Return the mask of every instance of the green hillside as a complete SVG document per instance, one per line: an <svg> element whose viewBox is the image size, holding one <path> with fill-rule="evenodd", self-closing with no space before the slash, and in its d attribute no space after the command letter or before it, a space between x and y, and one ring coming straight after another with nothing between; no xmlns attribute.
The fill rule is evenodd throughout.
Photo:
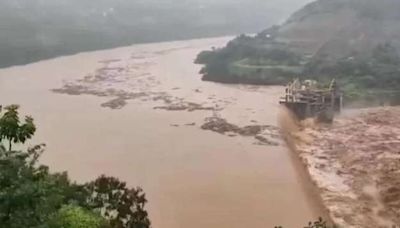
<svg viewBox="0 0 400 228"><path fill-rule="evenodd" d="M201 53L197 59L197 63L206 64L202 70L204 80L232 83L269 84L284 84L296 77L316 79L323 82L336 78L346 93L347 101L368 101L368 104L379 104L387 102L393 104L399 103L400 97L400 59L399 55L400 37L400 2L396 0L384 0L380 1L366 0L318 0L307 5L292 15L286 22L279 26L274 26L261 32L255 36L240 36L228 43L226 47Z"/></svg>

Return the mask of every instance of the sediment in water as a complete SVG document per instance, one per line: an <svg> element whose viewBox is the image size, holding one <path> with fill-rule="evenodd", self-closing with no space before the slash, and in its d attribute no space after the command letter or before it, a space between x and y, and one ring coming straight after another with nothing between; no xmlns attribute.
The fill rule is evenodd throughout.
<svg viewBox="0 0 400 228"><path fill-rule="evenodd" d="M257 141L252 137L229 137L233 132L227 132L226 136L199 129L206 119L216 112L228 122L241 128L252 125L276 125L277 101L284 87L262 87L239 85L223 85L211 83L202 83L198 74L201 67L191 63L199 51L227 43L226 38L214 40L187 41L136 46L55 59L26 66L0 70L0 96L4 104L21 104L21 112L33 115L40 129L31 142L35 144L45 142L49 152L42 157L42 162L59 171L67 170L74 181L85 182L94 178L100 173L106 173L127 181L129 185L143 187L149 200L148 211L154 227L172 228L181 227L199 228L208 227L228 228L245 227L273 227L278 224L287 227L297 227L319 216L305 196L305 192L301 187L302 182L291 165L285 146L253 145ZM191 111L187 110L171 111L152 109L161 106L168 106L183 103L186 108L188 101L214 110ZM250 127L241 133L257 131L258 127ZM276 141L268 131L262 134ZM124 67L127 71L119 72L118 67ZM192 127L175 127L187 125L196 125Z"/></svg>
<svg viewBox="0 0 400 228"><path fill-rule="evenodd" d="M309 175L320 193L321 201L327 210L330 218L333 222L341 227L358 227L369 228L398 226L400 222L400 167L400 108L381 108L367 110L356 115L338 118L333 125L317 125L310 122L301 123L300 128L292 130L288 127L286 138L289 146L298 156L306 168Z"/></svg>
<svg viewBox="0 0 400 228"><path fill-rule="evenodd" d="M297 147L299 138L298 137L301 132L301 124L292 112L286 108L282 107L280 110L278 122L281 132L282 137L286 144L290 152L290 157L293 164L301 182L302 187L304 190L308 199L312 204L316 211L320 211L319 216L329 223L333 224L333 221L325 204L321 196L320 191L317 186L308 168L306 163L303 161L299 155L298 149Z"/></svg>

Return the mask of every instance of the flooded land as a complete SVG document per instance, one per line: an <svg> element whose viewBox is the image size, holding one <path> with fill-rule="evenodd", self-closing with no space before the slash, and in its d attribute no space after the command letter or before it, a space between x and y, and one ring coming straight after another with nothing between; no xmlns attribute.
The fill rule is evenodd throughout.
<svg viewBox="0 0 400 228"><path fill-rule="evenodd" d="M68 171L71 177L78 181L87 181L102 173L115 176L127 181L131 186L142 186L149 200L148 209L153 227L164 228L240 228L244 227L261 228L282 225L286 227L299 227L316 218L322 213L308 186L307 180L280 138L277 120L279 110L278 99L284 89L280 87L230 85L202 82L198 73L201 66L193 64L194 58L202 50L220 46L228 42L228 38L220 38L138 45L110 50L79 54L0 70L0 103L4 105L11 104L20 104L23 112L33 115L38 126L38 131L32 143L47 143L47 148L42 161L56 171Z"/></svg>

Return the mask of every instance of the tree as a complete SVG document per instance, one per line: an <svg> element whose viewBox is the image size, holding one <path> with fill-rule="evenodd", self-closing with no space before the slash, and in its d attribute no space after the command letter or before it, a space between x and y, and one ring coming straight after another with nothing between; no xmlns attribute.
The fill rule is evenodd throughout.
<svg viewBox="0 0 400 228"><path fill-rule="evenodd" d="M49 174L48 167L36 164L43 150L42 145L30 149L26 152L6 151L3 147L0 154L0 224L5 227L14 228L19 228L28 227L33 228L40 227L47 218L66 202L65 193L70 184L67 178L66 174Z"/></svg>
<svg viewBox="0 0 400 228"><path fill-rule="evenodd" d="M25 123L21 124L20 122L19 115L18 111L19 107L18 105L11 105L4 108L6 110L4 114L0 118L0 143L4 139L8 140L9 144L9 150L12 151L12 143L25 143L26 140L31 138L34 134L36 130L36 127L33 121L33 118L29 116L25 116Z"/></svg>
<svg viewBox="0 0 400 228"><path fill-rule="evenodd" d="M96 214L81 207L72 205L66 205L61 208L50 220L47 225L48 228L107 228L110 226L106 223L108 222L98 214Z"/></svg>
<svg viewBox="0 0 400 228"><path fill-rule="evenodd" d="M146 201L145 196L140 188L134 189L127 188L125 182L120 181L116 178L102 176L92 182L81 185L70 182L67 173L50 173L48 167L37 163L44 150L44 144L30 148L27 152L13 151L8 151L0 145L0 221L1 227L14 228L78 228L83 227L92 228L150 228L150 223L147 213L144 208ZM105 219L99 219L100 214Z"/></svg>
<svg viewBox="0 0 400 228"><path fill-rule="evenodd" d="M90 193L90 201L91 208L99 210L105 218L107 218L113 228L150 228L150 222L147 211L145 211L144 207L147 201L141 188L128 188L125 183L113 177L107 177L103 175L87 185Z"/></svg>

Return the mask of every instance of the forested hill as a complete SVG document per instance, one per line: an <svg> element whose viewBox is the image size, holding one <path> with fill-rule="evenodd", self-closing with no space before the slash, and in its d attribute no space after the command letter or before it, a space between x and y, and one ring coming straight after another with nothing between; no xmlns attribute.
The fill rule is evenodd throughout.
<svg viewBox="0 0 400 228"><path fill-rule="evenodd" d="M389 42L396 47L400 49L400 1L394 0L320 0L309 4L295 13L277 30L275 35L282 41L289 41L292 45L312 54L327 54L333 57L338 58L350 55L354 52L362 52L361 54L370 51L377 45L382 43Z"/></svg>
<svg viewBox="0 0 400 228"><path fill-rule="evenodd" d="M306 78L314 78L325 82L336 77L346 92L346 97L354 100L361 99L370 101L382 98L397 102L400 102L400 59L399 55L400 43L400 0L318 0L308 4L290 16L286 22L278 26L273 26L260 32L257 36L240 36L233 40L224 48L211 51L205 51L198 56L197 62L206 64L202 71L204 80L232 83L273 84L284 84L295 77Z"/></svg>
<svg viewBox="0 0 400 228"><path fill-rule="evenodd" d="M180 1L172 0L0 0L0 67L26 63L56 56L91 50L100 49L145 42L151 42L203 37L229 35L246 32L255 32L270 24L275 23L285 17L290 11L295 10L291 4L283 10L276 7L282 1L242 0L235 1L227 0L184 0ZM284 4L293 0L284 0ZM298 3L307 1L302 0Z"/></svg>

